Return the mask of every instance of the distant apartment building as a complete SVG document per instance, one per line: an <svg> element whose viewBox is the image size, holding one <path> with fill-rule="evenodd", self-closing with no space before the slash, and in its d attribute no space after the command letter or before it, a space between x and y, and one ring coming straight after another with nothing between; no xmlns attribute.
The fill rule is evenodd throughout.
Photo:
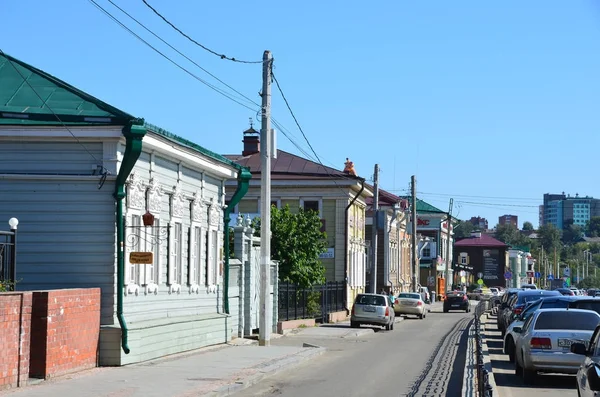
<svg viewBox="0 0 600 397"><path fill-rule="evenodd" d="M518 230L518 217L519 216L506 214L499 217L498 222L501 225L512 225L516 227Z"/></svg>
<svg viewBox="0 0 600 397"><path fill-rule="evenodd" d="M592 217L600 216L600 199L596 199L592 197L575 195L576 196L567 195L563 192L562 194L544 194L543 204L540 208L540 225L552 224L559 229L564 229L567 225L572 224L584 227Z"/></svg>
<svg viewBox="0 0 600 397"><path fill-rule="evenodd" d="M488 230L488 222L486 218L484 218L477 216L478 217L473 217L468 221L472 224L478 229L482 231Z"/></svg>

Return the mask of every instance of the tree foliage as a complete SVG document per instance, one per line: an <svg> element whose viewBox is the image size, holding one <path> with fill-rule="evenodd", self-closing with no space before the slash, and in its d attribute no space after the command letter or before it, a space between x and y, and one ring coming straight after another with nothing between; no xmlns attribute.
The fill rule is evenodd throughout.
<svg viewBox="0 0 600 397"><path fill-rule="evenodd" d="M471 234L471 232L475 230L475 227L471 222L467 221L460 221L454 228L454 237L457 239L469 237Z"/></svg>
<svg viewBox="0 0 600 397"><path fill-rule="evenodd" d="M511 246L522 246L529 245L530 241L527 237L521 234L517 227L511 224L506 224L502 225L498 224L495 230L495 238Z"/></svg>
<svg viewBox="0 0 600 397"><path fill-rule="evenodd" d="M590 237L599 237L600 235L600 217L596 216L597 217L592 217L587 223L585 230L587 236Z"/></svg>
<svg viewBox="0 0 600 397"><path fill-rule="evenodd" d="M527 231L533 231L534 229L534 227L532 223L528 221L527 221L523 223L523 225L522 230Z"/></svg>
<svg viewBox="0 0 600 397"><path fill-rule="evenodd" d="M582 227L574 224L571 219L564 227L562 233L561 239L563 243L568 245L576 243L581 241L584 235Z"/></svg>
<svg viewBox="0 0 600 397"><path fill-rule="evenodd" d="M325 282L325 269L318 256L326 250L326 234L320 231L322 224L317 212L313 211L304 211L301 207L296 215L290 211L289 206L279 209L274 206L271 209L271 259L279 261L279 279L284 282L293 283L305 289ZM260 218L254 218L252 224L256 235L260 236Z"/></svg>
<svg viewBox="0 0 600 397"><path fill-rule="evenodd" d="M539 242L544 249L549 252L555 249L562 249L561 238L561 231L551 224L547 224L540 227L537 232Z"/></svg>

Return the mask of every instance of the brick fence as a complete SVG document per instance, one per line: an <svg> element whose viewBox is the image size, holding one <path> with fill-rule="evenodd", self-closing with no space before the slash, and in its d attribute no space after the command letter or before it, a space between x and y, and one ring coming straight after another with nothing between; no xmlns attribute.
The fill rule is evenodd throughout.
<svg viewBox="0 0 600 397"><path fill-rule="evenodd" d="M96 367L100 321L100 288L90 289L70 289L24 292L0 293L0 349L3 353L0 357L0 389L24 386L30 377L46 379L89 368Z"/></svg>

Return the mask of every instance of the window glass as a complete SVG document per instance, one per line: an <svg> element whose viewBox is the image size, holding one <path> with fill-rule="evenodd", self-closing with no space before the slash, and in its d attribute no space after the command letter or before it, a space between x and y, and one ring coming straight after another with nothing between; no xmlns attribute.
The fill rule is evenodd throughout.
<svg viewBox="0 0 600 397"><path fill-rule="evenodd" d="M307 211L312 211L319 212L319 201L317 200L304 200L304 210Z"/></svg>
<svg viewBox="0 0 600 397"><path fill-rule="evenodd" d="M554 311L552 312L540 313L535 325L535 330L555 330L560 329L594 331L599 321L598 314L592 311L586 312L562 311Z"/></svg>

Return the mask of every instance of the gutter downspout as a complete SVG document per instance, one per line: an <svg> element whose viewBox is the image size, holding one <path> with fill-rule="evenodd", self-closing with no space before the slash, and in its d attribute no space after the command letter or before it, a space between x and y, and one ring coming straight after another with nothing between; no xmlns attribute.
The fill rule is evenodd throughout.
<svg viewBox="0 0 600 397"><path fill-rule="evenodd" d="M226 314L230 314L229 301L229 278L230 264L229 260L230 254L230 243L229 245L230 233L229 226L231 213L235 207L247 193L249 186L249 182L252 176L247 168L239 166L238 169L237 188L224 212L224 260L223 299L224 311Z"/></svg>
<svg viewBox="0 0 600 397"><path fill-rule="evenodd" d="M129 125L124 127L122 133L126 140L126 147L116 180L114 197L116 201L116 222L117 244L117 306L116 313L121 329L121 346L125 354L129 354L130 350L128 346L128 328L123 313L124 277L125 270L124 232L123 200L126 196L125 187L125 183L138 159L142 150L142 140L148 131L141 125L134 125L134 121Z"/></svg>
<svg viewBox="0 0 600 397"><path fill-rule="evenodd" d="M362 184L360 190L350 202L345 209L345 229L344 233L345 237L344 255L345 257L344 264L344 268L345 282L348 283L348 261L349 263L348 256L348 232L349 222L348 211L365 189L365 179L359 178L360 183ZM344 294L344 302L346 310L348 310L347 294Z"/></svg>

